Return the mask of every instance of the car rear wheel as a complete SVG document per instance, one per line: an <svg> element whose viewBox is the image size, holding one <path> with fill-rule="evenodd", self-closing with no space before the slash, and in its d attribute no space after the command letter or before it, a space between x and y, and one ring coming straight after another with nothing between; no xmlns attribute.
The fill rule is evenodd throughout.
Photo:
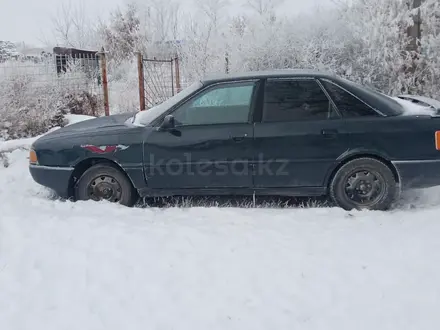
<svg viewBox="0 0 440 330"><path fill-rule="evenodd" d="M126 206L133 206L136 201L137 194L130 181L121 171L113 166L106 164L98 164L91 167L87 170L85 172L78 181L75 190L75 196L77 200L90 200L99 201L106 200L115 203L119 203Z"/></svg>
<svg viewBox="0 0 440 330"><path fill-rule="evenodd" d="M394 175L391 169L385 164L377 159L367 158L359 158L348 162L341 167L335 175L330 185L330 196L335 203L346 210L358 209L381 210L388 210L397 197L398 193L398 186Z"/></svg>

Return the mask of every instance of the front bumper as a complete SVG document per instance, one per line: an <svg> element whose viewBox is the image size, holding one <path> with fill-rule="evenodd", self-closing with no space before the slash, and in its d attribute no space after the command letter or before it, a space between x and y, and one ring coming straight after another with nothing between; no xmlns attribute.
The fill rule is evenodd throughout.
<svg viewBox="0 0 440 330"><path fill-rule="evenodd" d="M51 167L35 165L30 165L29 168L32 178L38 183L53 190L62 198L69 198L69 184L74 168L68 167Z"/></svg>
<svg viewBox="0 0 440 330"><path fill-rule="evenodd" d="M416 188L414 189L423 188L427 188L436 186L440 186L440 160L413 160L409 161L397 161L392 163L396 168L399 174L402 187L407 189Z"/></svg>

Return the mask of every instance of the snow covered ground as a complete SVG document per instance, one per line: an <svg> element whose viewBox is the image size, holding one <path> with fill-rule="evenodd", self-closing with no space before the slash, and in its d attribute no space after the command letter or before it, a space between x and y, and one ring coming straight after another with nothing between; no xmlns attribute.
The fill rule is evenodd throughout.
<svg viewBox="0 0 440 330"><path fill-rule="evenodd" d="M43 330L198 329L277 330L307 329L340 330L367 329L437 329L440 325L440 189L431 189L417 195L406 196L402 208L389 212L350 212L327 208L305 209L172 208L127 208L106 203L82 202L75 203L53 200L50 193L33 182L27 170L27 151L20 149L6 153L8 167L0 167L0 330ZM30 140L13 142L24 149Z"/></svg>

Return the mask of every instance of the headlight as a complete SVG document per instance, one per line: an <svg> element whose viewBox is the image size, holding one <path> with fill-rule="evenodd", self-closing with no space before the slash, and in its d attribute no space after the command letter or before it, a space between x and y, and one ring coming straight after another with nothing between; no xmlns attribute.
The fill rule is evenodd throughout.
<svg viewBox="0 0 440 330"><path fill-rule="evenodd" d="M29 163L32 164L38 164L37 154L36 154L35 150L31 149L29 155Z"/></svg>

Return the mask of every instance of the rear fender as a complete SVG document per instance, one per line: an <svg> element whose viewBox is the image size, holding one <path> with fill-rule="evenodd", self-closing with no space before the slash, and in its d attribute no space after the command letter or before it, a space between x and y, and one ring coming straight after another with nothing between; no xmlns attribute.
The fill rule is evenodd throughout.
<svg viewBox="0 0 440 330"><path fill-rule="evenodd" d="M400 175L396 167L392 163L389 159L390 159L389 155L383 152L366 148L357 148L355 149L348 150L339 156L332 167L329 170L326 176L325 184L327 188L337 171L345 164L350 161L354 159L366 157L376 159L386 164L392 170L396 180L396 182L401 183Z"/></svg>

